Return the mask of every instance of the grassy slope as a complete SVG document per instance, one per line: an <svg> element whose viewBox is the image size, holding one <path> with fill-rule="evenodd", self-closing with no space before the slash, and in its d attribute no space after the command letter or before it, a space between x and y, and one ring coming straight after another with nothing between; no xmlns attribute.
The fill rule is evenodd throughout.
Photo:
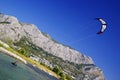
<svg viewBox="0 0 120 80"><path fill-rule="evenodd" d="M10 41L12 40L7 39L6 43L9 44L10 47L9 48L5 48L10 51L11 51L11 52L16 54L24 59L30 63L36 66L42 70L43 70L48 73L56 77L56 78L60 78L60 80L72 80L71 76L77 76L77 74L78 74L82 71L78 70L80 68L80 65L77 65L68 61L65 61L60 58L49 53L45 51L41 48L30 42L29 41L26 37L24 37L19 40L21 41L15 42ZM39 56L39 58L43 59L44 61L44 59L53 64L51 65L53 66L52 68L48 65L46 64L45 66L44 62L37 62L29 58L31 54L31 53L35 55L35 56ZM54 70L56 66L58 67L57 70ZM66 73L66 71L69 72L71 73ZM41 63L43 64L40 64ZM77 68L78 66L78 69Z"/></svg>
<svg viewBox="0 0 120 80"><path fill-rule="evenodd" d="M61 77L54 72L45 66L44 66L33 60L28 57L25 56L19 53L13 49L9 47L7 47L7 48L2 45L4 44L0 44L0 46L4 48L9 51L10 51L15 54L21 57L27 61L28 62L32 64L33 65L34 65L40 69L48 73L57 78L59 78Z"/></svg>
<svg viewBox="0 0 120 80"><path fill-rule="evenodd" d="M31 63L31 64L36 66L42 70L46 72L51 74L52 75L57 78L59 78L59 76L55 73L46 67L33 60L28 57L24 56L25 55L20 54L11 48L8 49L8 50L16 54L24 59L28 62Z"/></svg>

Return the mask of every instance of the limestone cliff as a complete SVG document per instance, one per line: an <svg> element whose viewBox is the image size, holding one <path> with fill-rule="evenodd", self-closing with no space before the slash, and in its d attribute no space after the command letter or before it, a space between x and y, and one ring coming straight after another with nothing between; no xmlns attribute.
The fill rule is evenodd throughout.
<svg viewBox="0 0 120 80"><path fill-rule="evenodd" d="M71 47L64 46L61 44L57 43L50 38L51 37L46 36L40 31L39 30L35 25L31 24L20 23L15 17L4 15L0 15L0 22L10 22L7 24L8 23L4 23L0 24L0 38L3 39L9 39L7 38L14 40L12 41L17 41L23 36L25 36L30 39L33 43L42 48L46 51L53 54L54 55L60 57L64 60L68 60L68 61L80 64L80 63L85 64L93 64L93 62L91 58L87 56L82 54L79 52L75 50L70 48Z"/></svg>
<svg viewBox="0 0 120 80"><path fill-rule="evenodd" d="M25 37L31 42L41 48L45 51L55 56L59 57L65 61L67 61L77 64L86 64L82 70L83 70L84 75L79 74L79 77L75 78L77 80L104 80L104 77L101 70L97 67L92 65L87 65L90 64L94 64L93 60L90 57L83 54L67 46L61 45L63 44L58 43L51 38L51 37L46 34L45 34L42 32L33 24L22 23L18 21L15 17L2 14L0 14L0 40L4 41L5 42L9 40L12 40L12 42L16 42L20 40L21 38ZM92 75L97 75L95 76ZM89 77L90 79L87 78Z"/></svg>

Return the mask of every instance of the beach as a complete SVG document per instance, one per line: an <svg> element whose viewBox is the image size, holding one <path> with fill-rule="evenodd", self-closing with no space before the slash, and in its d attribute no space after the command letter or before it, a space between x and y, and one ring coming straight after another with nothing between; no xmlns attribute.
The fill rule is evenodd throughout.
<svg viewBox="0 0 120 80"><path fill-rule="evenodd" d="M6 53L0 52L0 80L58 80L54 77L49 75L43 71L39 69L37 69L30 64L29 63L25 64L23 62L19 61L19 64L18 62L17 66L12 65L11 62L17 61L16 60L16 59L10 56L5 54Z"/></svg>
<svg viewBox="0 0 120 80"><path fill-rule="evenodd" d="M46 73L55 78L55 80L57 80L58 77L52 72L51 71L47 69L42 66L41 67L34 64L28 62L24 59L16 54L10 51L9 51L6 49L2 47L0 47L0 52L1 52L14 58L20 61L26 65L34 70L39 73L39 72L44 71L42 72Z"/></svg>
<svg viewBox="0 0 120 80"><path fill-rule="evenodd" d="M26 64L27 64L27 61L22 58L19 56L9 51L2 47L0 47L0 52L2 52L6 54L19 60Z"/></svg>

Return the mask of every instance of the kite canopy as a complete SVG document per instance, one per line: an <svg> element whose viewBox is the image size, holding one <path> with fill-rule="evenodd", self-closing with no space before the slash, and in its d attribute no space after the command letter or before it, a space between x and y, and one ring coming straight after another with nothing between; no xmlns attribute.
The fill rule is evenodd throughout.
<svg viewBox="0 0 120 80"><path fill-rule="evenodd" d="M96 33L99 34L103 33L106 29L107 25L105 21L101 18L95 18L100 21L102 26L101 30L98 32Z"/></svg>

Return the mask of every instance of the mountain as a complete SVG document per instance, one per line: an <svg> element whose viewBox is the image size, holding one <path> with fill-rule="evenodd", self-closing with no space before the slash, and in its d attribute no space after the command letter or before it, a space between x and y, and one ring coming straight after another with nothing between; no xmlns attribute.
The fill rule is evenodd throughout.
<svg viewBox="0 0 120 80"><path fill-rule="evenodd" d="M105 79L101 70L95 65L93 61L90 57L85 55L70 47L59 43L53 39L47 34L40 31L34 24L30 24L19 22L16 17L11 16L2 14L0 14L0 40L8 44L14 49L19 52L23 54L24 54L32 59L33 59L51 68L53 68L57 66L64 71L62 72L69 75L73 78L71 79L80 80L105 80Z"/></svg>

